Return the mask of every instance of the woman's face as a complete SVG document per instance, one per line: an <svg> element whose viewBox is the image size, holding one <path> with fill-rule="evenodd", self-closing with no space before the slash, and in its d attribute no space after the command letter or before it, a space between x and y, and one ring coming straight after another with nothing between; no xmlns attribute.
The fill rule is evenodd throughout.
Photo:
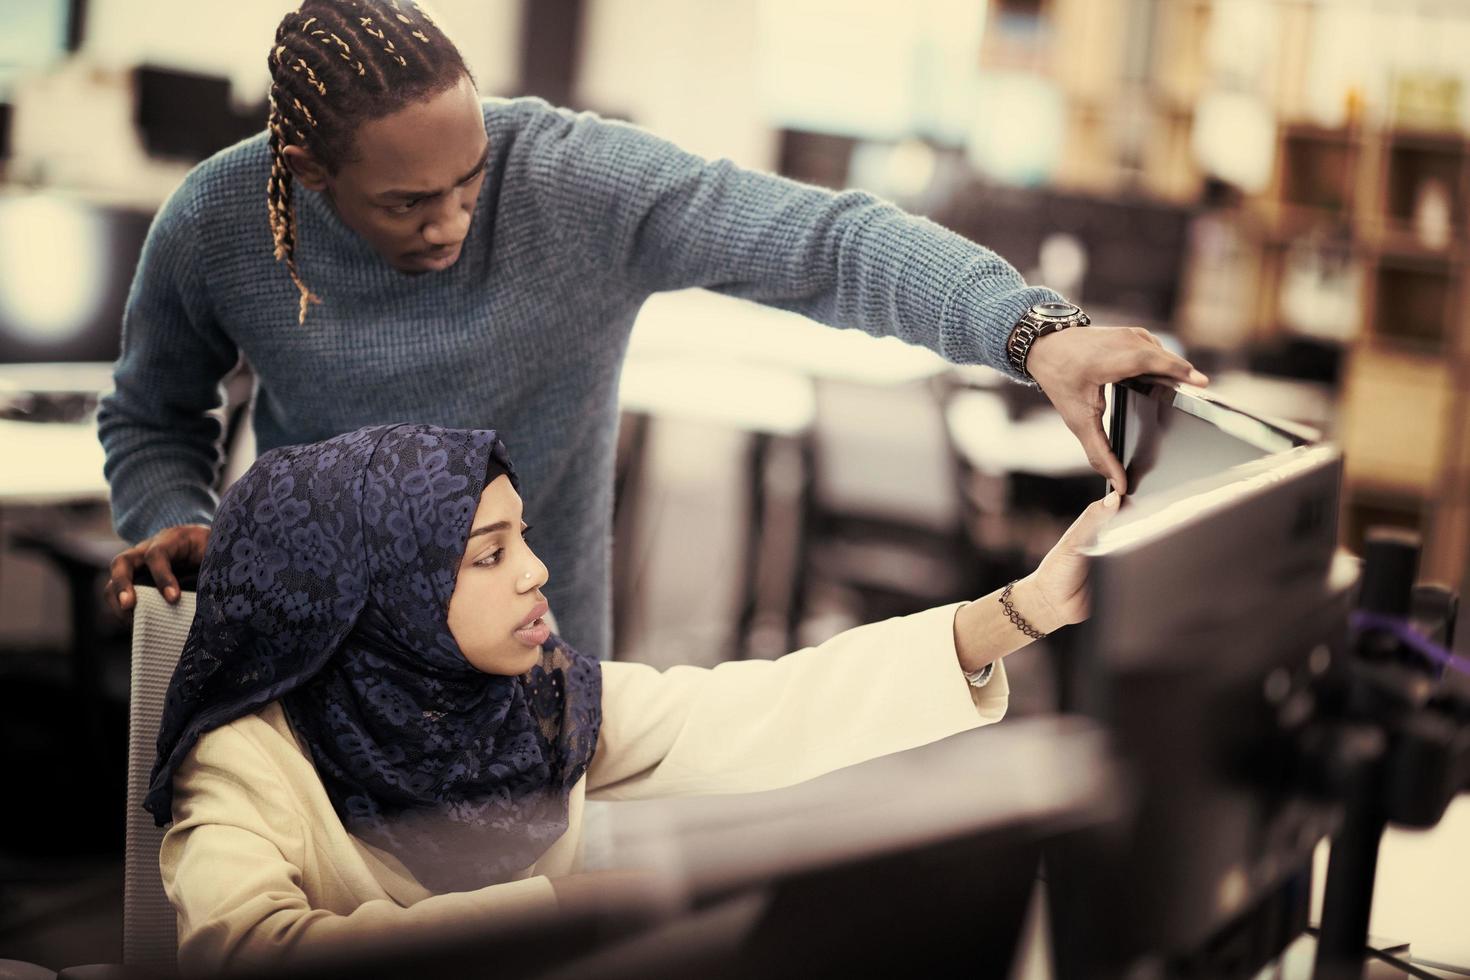
<svg viewBox="0 0 1470 980"><path fill-rule="evenodd" d="M548 580L548 570L527 544L522 516L522 502L507 476L499 475L484 489L473 520L448 610L448 626L470 665L485 673L512 676L523 674L540 661L542 645L550 634L544 618L549 608L541 590Z"/></svg>

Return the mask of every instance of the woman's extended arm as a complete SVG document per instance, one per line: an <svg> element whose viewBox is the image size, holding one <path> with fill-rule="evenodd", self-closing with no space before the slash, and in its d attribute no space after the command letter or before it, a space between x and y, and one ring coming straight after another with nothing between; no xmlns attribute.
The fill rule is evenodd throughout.
<svg viewBox="0 0 1470 980"><path fill-rule="evenodd" d="M1008 684L999 664L989 684L973 688L964 677L1031 642L1007 617L996 592L973 603L943 607L850 630L817 647L801 650L774 661L738 661L707 669L681 665L662 672L633 663L604 663L604 706L601 739L588 774L588 794L606 799L759 791L789 785L872 758L908 749L1001 719L1008 703ZM1116 494L1090 505L1032 574L1016 584L1012 597L1018 613L1044 632L1086 618L1086 562L1080 552L1117 508Z"/></svg>

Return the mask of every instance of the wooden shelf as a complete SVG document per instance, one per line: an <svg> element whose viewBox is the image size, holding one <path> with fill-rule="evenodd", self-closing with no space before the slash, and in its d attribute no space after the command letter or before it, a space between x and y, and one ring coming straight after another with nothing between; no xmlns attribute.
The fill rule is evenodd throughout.
<svg viewBox="0 0 1470 980"><path fill-rule="evenodd" d="M1343 213L1351 208L1360 147L1360 137L1355 131L1322 129L1314 127L1293 126L1287 129L1281 139L1280 169L1282 185L1278 196L1283 204Z"/></svg>
<svg viewBox="0 0 1470 980"><path fill-rule="evenodd" d="M1347 465L1343 510L1345 543L1356 546L1367 523L1410 525L1426 534L1425 563L1460 589L1470 556L1470 137L1390 123L1394 108L1366 81L1339 93L1342 125L1324 126L1308 120L1326 110L1311 60L1324 55L1311 40L1331 33L1335 5L1281 0L1270 44L1276 53L1260 79L1277 121L1273 178L1262 192L1249 194L1233 213L1212 210L1201 223L1200 267L1185 270L1176 324L1192 343L1225 350L1287 347L1297 335L1322 343L1341 320L1340 427ZM1174 202L1201 201L1205 178L1193 156L1195 108L1219 69L1207 48L1210 24L1230 0L1179 0L1141 4L1125 0L998 0L980 59L987 68L1039 70L1056 84L1069 109L1057 185L1099 194L1131 191ZM1150 35L1146 59L1132 37L1146 16Z"/></svg>
<svg viewBox="0 0 1470 980"><path fill-rule="evenodd" d="M1389 345L1430 355L1444 354L1452 341L1451 300L1456 294L1458 270L1438 256L1432 257L1380 254L1370 287L1372 299L1369 309L1372 336Z"/></svg>

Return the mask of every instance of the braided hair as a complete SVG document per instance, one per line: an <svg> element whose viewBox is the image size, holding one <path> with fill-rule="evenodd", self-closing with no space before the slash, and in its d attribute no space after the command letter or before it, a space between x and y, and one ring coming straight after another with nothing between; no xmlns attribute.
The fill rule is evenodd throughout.
<svg viewBox="0 0 1470 980"><path fill-rule="evenodd" d="M414 0L303 0L299 9L285 15L278 27L268 60L271 77L268 126L272 162L268 186L269 217L276 261L283 261L300 295L299 322L304 324L309 304L320 301L302 280L296 262L297 225L291 173L283 151L289 144L304 148L331 173L352 157L354 135L360 123L385 116L445 91L470 74L458 50Z"/></svg>

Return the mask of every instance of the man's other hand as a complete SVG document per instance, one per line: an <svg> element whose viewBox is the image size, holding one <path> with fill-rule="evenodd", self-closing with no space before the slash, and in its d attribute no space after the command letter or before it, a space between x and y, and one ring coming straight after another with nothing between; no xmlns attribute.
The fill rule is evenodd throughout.
<svg viewBox="0 0 1470 980"><path fill-rule="evenodd" d="M108 607L121 617L129 617L136 604L134 580L140 567L147 567L155 585L169 603L177 602L181 594L178 578L180 574L196 571L203 559L210 530L209 526L193 524L167 528L120 553L113 560L110 567L110 578L105 588L104 594Z"/></svg>

